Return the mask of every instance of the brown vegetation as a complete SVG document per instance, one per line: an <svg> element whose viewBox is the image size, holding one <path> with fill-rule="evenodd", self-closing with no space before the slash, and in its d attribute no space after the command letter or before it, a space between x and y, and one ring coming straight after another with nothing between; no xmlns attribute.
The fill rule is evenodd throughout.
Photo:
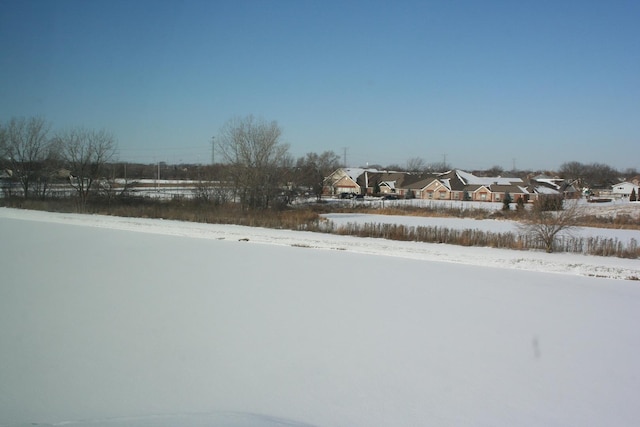
<svg viewBox="0 0 640 427"><path fill-rule="evenodd" d="M309 204L304 207L280 209L247 210L234 203L217 204L205 199L180 199L165 201L143 198L120 197L108 198L90 198L84 210L88 213L128 217L156 218L207 223L231 224L270 228L313 231L337 234L397 240L523 250L548 250L547 244L537 236L527 232L511 233L497 233L471 229L460 230L443 227L415 227L398 224L349 224L343 227L335 227L321 218L320 213L336 212L381 213L389 215L450 216L458 217L518 219L516 211L507 212L501 211L492 212L478 209L440 208L387 208L383 210L360 207L353 209L340 208L335 210L329 204ZM625 244L616 239L575 237L564 235L554 240L553 251L628 258L640 258L640 247L635 240ZM15 197L0 199L0 205L10 207L58 212L77 212L78 208L73 198L29 199ZM610 221L609 225L619 227L631 224L632 219L620 217ZM602 218L579 218L578 224L602 223Z"/></svg>
<svg viewBox="0 0 640 427"><path fill-rule="evenodd" d="M315 231L319 230L320 214L310 209L293 209L277 210L273 209L257 210L243 210L239 205L231 203L217 206L212 203L207 203L197 200L182 199L163 201L146 198L137 198L119 197L112 199L101 198L90 199L84 208L83 213L108 215L125 217L153 218L194 222L224 224L231 224L260 227ZM0 199L0 206L56 212L78 212L78 207L73 198L28 199L15 197Z"/></svg>

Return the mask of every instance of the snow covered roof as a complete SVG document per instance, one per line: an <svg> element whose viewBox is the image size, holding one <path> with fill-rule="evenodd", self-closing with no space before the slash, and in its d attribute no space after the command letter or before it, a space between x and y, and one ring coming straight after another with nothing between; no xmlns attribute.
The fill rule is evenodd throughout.
<svg viewBox="0 0 640 427"><path fill-rule="evenodd" d="M560 184L559 186L558 182L562 183L564 180L555 178L541 177L537 177L532 179L536 181L536 182L543 183L553 187L554 188L559 190L560 188Z"/></svg>
<svg viewBox="0 0 640 427"><path fill-rule="evenodd" d="M361 168L343 168L344 173L348 175L351 179L355 181L358 177L364 173L365 169Z"/></svg>
<svg viewBox="0 0 640 427"><path fill-rule="evenodd" d="M544 185L539 185L537 186L533 186L533 189L534 193L542 194L553 195L559 194L559 191Z"/></svg>
<svg viewBox="0 0 640 427"><path fill-rule="evenodd" d="M362 175L366 172L369 173L383 173L386 171L381 171L376 169L368 168L342 168L342 170L346 174L353 180L355 181Z"/></svg>
<svg viewBox="0 0 640 427"><path fill-rule="evenodd" d="M445 178L440 181L448 190L451 190L451 180L449 178Z"/></svg>
<svg viewBox="0 0 640 427"><path fill-rule="evenodd" d="M456 174L461 181L466 185L480 185L489 186L493 184L504 185L510 185L514 184L523 183L523 180L521 178L513 177L479 177L467 172L460 170L456 170Z"/></svg>

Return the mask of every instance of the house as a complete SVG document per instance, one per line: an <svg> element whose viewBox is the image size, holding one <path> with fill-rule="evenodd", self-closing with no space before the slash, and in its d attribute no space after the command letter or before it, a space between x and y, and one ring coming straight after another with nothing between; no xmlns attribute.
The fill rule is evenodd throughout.
<svg viewBox="0 0 640 427"><path fill-rule="evenodd" d="M384 195L393 194L403 197L407 194L405 187L408 183L416 180L418 175L406 172L373 171L371 172L367 172L359 177L358 182L360 185L366 188L366 194L372 195L376 194L380 194Z"/></svg>
<svg viewBox="0 0 640 427"><path fill-rule="evenodd" d="M470 173L460 170L453 170L439 175L436 181L429 184L424 190L422 198L440 200L463 200L497 202L501 202L508 192L514 201L520 198L528 200L529 194L522 179L513 177L479 177Z"/></svg>
<svg viewBox="0 0 640 427"><path fill-rule="evenodd" d="M330 195L338 195L343 193L358 194L363 194L361 186L357 182L358 178L365 173L366 169L358 168L339 168L324 179L323 186L323 194Z"/></svg>
<svg viewBox="0 0 640 427"><path fill-rule="evenodd" d="M490 187L491 193L492 201L497 202L503 202L508 194L513 202L517 202L517 200L521 198L525 202L529 200L531 195L528 190L524 187L516 184L511 184L507 185L503 184L495 184Z"/></svg>
<svg viewBox="0 0 640 427"><path fill-rule="evenodd" d="M326 177L323 184L323 194L328 195L339 195L344 193L353 194L396 194L400 196L405 196L404 184L414 179L412 174L404 172L399 172L381 171L376 169L366 168L339 168Z"/></svg>
<svg viewBox="0 0 640 427"><path fill-rule="evenodd" d="M338 195L342 193L396 195L400 197L412 197L429 200L459 200L497 202L502 202L508 194L515 203L519 198L526 202L535 200L542 197L563 195L567 197L580 194L571 184L561 179L542 176L531 177L527 182L517 177L480 177L462 170L453 170L442 173L422 173L394 172L360 168L340 168L326 178L324 194L331 195Z"/></svg>
<svg viewBox="0 0 640 427"><path fill-rule="evenodd" d="M418 175L420 176L414 176L413 179L405 180L402 187L398 189L398 193L406 197L424 199L423 195L427 190L427 186L433 182L436 178L432 175L426 176Z"/></svg>
<svg viewBox="0 0 640 427"><path fill-rule="evenodd" d="M622 198L628 198L631 194L634 189L637 196L639 190L639 186L631 182L620 182L622 183L615 184L612 188L612 195Z"/></svg>
<svg viewBox="0 0 640 427"><path fill-rule="evenodd" d="M551 195L555 196L562 195L563 197L572 199L581 197L582 193L572 183L561 178L550 177L543 175L539 175L534 177L529 178L529 188L532 194L534 194L536 198Z"/></svg>
<svg viewBox="0 0 640 427"><path fill-rule="evenodd" d="M444 173L438 174L437 183L433 182L426 188L427 192L427 199L448 200L465 200L466 188L466 183L461 178L457 171L450 171ZM429 193L433 190L433 194Z"/></svg>
<svg viewBox="0 0 640 427"><path fill-rule="evenodd" d="M431 182L422 189L420 193L422 199L437 200L451 200L451 189L446 182L441 181L440 179L434 178Z"/></svg>

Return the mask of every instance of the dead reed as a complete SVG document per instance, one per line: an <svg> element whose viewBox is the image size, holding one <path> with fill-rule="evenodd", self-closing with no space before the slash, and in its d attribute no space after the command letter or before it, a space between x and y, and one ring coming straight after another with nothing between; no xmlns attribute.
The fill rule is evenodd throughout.
<svg viewBox="0 0 640 427"><path fill-rule="evenodd" d="M457 229L423 226L416 227L399 224L348 224L339 228L321 218L320 213L331 211L329 207L322 205L312 205L294 208L254 210L242 210L239 205L231 203L217 204L200 200L178 199L165 201L150 199L121 197L109 199L99 198L90 201L81 208L87 213L129 217L156 218L204 223L231 224L280 229L300 230L404 241L411 241L521 250L544 250L544 243L529 235L508 232L504 233L487 232L475 229ZM635 239L625 243L613 238L565 236L556 240L554 247L556 252L563 252L636 259L640 257L640 247ZM383 210L366 208L347 209L341 208L332 211L386 214L391 215L448 216L481 218L511 216L516 214L494 213L478 209L440 208L403 208L391 207ZM66 198L31 199L15 198L0 199L0 206L58 212L77 212L79 208L74 199ZM632 228L635 224L633 218L619 217L605 220L595 217L581 218L580 225L607 225L612 228Z"/></svg>

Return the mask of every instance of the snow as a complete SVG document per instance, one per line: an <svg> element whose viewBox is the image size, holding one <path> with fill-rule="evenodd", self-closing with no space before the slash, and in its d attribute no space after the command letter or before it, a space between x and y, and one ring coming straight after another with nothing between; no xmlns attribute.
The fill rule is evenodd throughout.
<svg viewBox="0 0 640 427"><path fill-rule="evenodd" d="M513 426L635 425L640 413L636 400L640 387L640 285L635 281L617 279L640 275L640 263L636 260L456 247L232 226L193 224L169 221L23 211L1 208L0 213L0 272L0 425L159 426L273 426L278 425L347 426L431 425L446 426Z"/></svg>
<svg viewBox="0 0 640 427"><path fill-rule="evenodd" d="M509 185L517 183L522 183L522 179L514 177L479 177L467 172L466 172L457 169L456 173L461 180L468 185L493 185L491 184Z"/></svg>
<svg viewBox="0 0 640 427"><path fill-rule="evenodd" d="M512 232L518 233L518 222L507 220L480 220L468 218L430 217L387 215L345 213L347 214L334 213L323 215L337 227L345 226L350 223L360 225L369 223L390 224L401 224L412 227L440 227L459 230L468 229L477 229L485 232L500 233ZM571 235L577 237L599 237L603 239L617 239L625 245L629 244L632 238L640 243L640 230L616 229L609 229L590 227L577 227L570 230Z"/></svg>

